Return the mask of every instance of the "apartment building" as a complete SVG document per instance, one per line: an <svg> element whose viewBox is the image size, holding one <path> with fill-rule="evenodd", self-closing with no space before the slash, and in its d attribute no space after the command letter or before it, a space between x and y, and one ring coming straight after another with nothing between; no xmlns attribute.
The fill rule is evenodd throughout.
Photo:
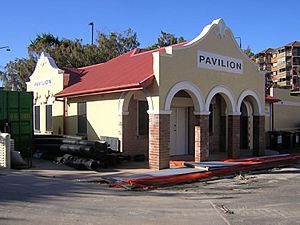
<svg viewBox="0 0 300 225"><path fill-rule="evenodd" d="M276 49L272 53L272 78L273 82L277 84L280 87L285 87L289 88L293 91L299 91L299 87L300 85L299 81L300 73L300 42L295 41Z"/></svg>
<svg viewBox="0 0 300 225"><path fill-rule="evenodd" d="M259 65L259 69L262 71L266 71L271 72L272 66L271 60L272 58L272 53L274 50L273 48L269 48L260 52L255 55L255 60Z"/></svg>
<svg viewBox="0 0 300 225"><path fill-rule="evenodd" d="M262 51L255 55L256 63L258 63L261 71L271 72L266 74L272 75L269 77L273 83L280 87L291 89L292 93L296 93L300 91L300 42L295 41L290 43L289 43L276 49L269 48Z"/></svg>

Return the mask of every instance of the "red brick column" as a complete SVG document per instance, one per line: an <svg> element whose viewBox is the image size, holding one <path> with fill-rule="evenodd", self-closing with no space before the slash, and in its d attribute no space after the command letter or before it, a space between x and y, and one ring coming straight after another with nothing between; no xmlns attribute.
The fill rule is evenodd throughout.
<svg viewBox="0 0 300 225"><path fill-rule="evenodd" d="M253 150L254 156L260 156L264 155L265 147L265 117L263 116L253 116Z"/></svg>
<svg viewBox="0 0 300 225"><path fill-rule="evenodd" d="M209 115L196 115L195 134L195 162L206 161L208 160L209 156Z"/></svg>
<svg viewBox="0 0 300 225"><path fill-rule="evenodd" d="M240 116L238 115L229 115L228 118L228 157L231 158L239 158L240 156Z"/></svg>
<svg viewBox="0 0 300 225"><path fill-rule="evenodd" d="M159 169L169 168L170 152L170 115L168 114L149 114L149 165L150 169L161 170Z"/></svg>
<svg viewBox="0 0 300 225"><path fill-rule="evenodd" d="M119 125L119 137L121 141L122 149L124 153L129 155L133 157L138 154L143 154L148 160L148 136L144 135L142 135L138 136L137 131L138 131L137 114L137 101L132 99L129 104L129 109L127 113L125 111L121 117Z"/></svg>

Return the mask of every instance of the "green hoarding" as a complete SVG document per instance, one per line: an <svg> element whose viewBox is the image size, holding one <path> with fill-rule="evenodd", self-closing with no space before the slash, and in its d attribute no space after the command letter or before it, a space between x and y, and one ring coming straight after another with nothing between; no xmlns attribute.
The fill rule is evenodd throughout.
<svg viewBox="0 0 300 225"><path fill-rule="evenodd" d="M20 151L23 157L31 157L31 155L33 144L33 93L31 92L16 91L12 91L0 90L0 131L6 133L10 133L15 142L15 150Z"/></svg>

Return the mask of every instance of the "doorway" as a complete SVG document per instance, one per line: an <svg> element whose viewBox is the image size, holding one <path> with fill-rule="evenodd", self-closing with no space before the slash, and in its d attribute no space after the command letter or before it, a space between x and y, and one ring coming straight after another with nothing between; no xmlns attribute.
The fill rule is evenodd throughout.
<svg viewBox="0 0 300 225"><path fill-rule="evenodd" d="M175 107L171 109L172 111L170 118L170 154L171 156L180 155L187 155L188 153L188 116L187 118L188 112L188 108L184 107Z"/></svg>

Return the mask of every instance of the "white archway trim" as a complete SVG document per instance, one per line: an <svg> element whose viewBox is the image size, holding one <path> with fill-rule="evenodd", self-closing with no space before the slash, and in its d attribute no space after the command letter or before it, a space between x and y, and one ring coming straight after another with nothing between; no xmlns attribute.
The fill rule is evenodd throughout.
<svg viewBox="0 0 300 225"><path fill-rule="evenodd" d="M164 107L164 111L170 111L171 109L171 103L176 93L182 90L186 91L191 97L193 101L196 115L197 114L200 113L203 111L204 111L205 103L204 97L202 93L198 87L194 84L188 81L182 81L178 83L176 83L168 92L165 101Z"/></svg>
<svg viewBox="0 0 300 225"><path fill-rule="evenodd" d="M235 116L240 116L241 114L241 112L230 112L226 115Z"/></svg>
<svg viewBox="0 0 300 225"><path fill-rule="evenodd" d="M119 99L118 106L118 114L121 115L127 115L129 114L128 107L131 96L132 98L133 92L123 92L120 97Z"/></svg>
<svg viewBox="0 0 300 225"><path fill-rule="evenodd" d="M150 114L166 114L167 115L172 113L172 111L171 110L167 111L163 110L148 110L147 113Z"/></svg>
<svg viewBox="0 0 300 225"><path fill-rule="evenodd" d="M221 94L224 98L226 102L228 109L228 114L231 115L235 115L237 111L236 110L236 97L232 92L230 89L223 85L217 85L219 86L215 86L209 93L206 99L205 106L205 111L209 111L210 104L213 97L217 94Z"/></svg>
<svg viewBox="0 0 300 225"><path fill-rule="evenodd" d="M198 112L194 111L194 115L204 115L202 116L206 115L210 115L211 112L204 111L200 112Z"/></svg>
<svg viewBox="0 0 300 225"><path fill-rule="evenodd" d="M248 96L250 96L251 97L251 101L253 109L253 115L256 116L263 116L265 115L264 110L264 103L256 92L252 90L248 89L247 89L242 92L242 93L239 97L239 99L236 108L237 111L240 111L241 105L244 99ZM252 100L254 99L255 101Z"/></svg>
<svg viewBox="0 0 300 225"><path fill-rule="evenodd" d="M41 105L41 101L40 98L37 97L35 101L34 106L40 106Z"/></svg>
<svg viewBox="0 0 300 225"><path fill-rule="evenodd" d="M153 111L154 110L153 101L149 91L145 89L143 91L145 96L147 100L148 106L148 110Z"/></svg>
<svg viewBox="0 0 300 225"><path fill-rule="evenodd" d="M53 103L54 99L51 95L47 98L47 100L46 104L48 105L52 105L54 102Z"/></svg>
<svg viewBox="0 0 300 225"><path fill-rule="evenodd" d="M119 99L118 106L118 114L121 115L128 115L129 113L129 109L128 111L130 101L135 92L133 91L129 91L131 92L123 92L120 97ZM147 101L148 105L148 109L151 111L153 111L153 103L152 98L147 90L144 90L143 92Z"/></svg>

